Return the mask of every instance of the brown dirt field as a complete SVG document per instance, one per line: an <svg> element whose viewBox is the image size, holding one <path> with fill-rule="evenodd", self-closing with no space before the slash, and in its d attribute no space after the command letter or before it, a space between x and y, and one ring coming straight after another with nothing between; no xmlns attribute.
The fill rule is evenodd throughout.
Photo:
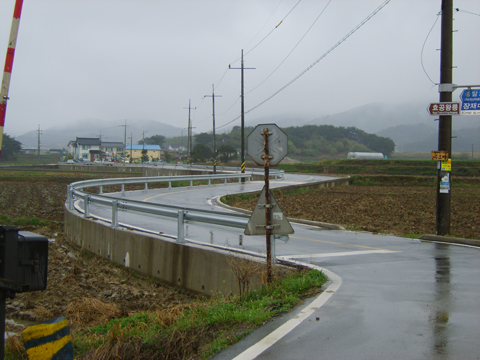
<svg viewBox="0 0 480 360"><path fill-rule="evenodd" d="M284 194L278 191L274 191L274 196L286 216L293 218L310 220L342 225L351 230L357 230L378 233L389 233L397 235L410 235L435 234L436 210L435 187L419 186L345 186L326 189L319 189L304 193ZM458 187L452 191L451 210L451 236L474 239L480 239L480 187ZM257 202L257 198L241 199L236 197L226 203L231 206L252 210Z"/></svg>
<svg viewBox="0 0 480 360"><path fill-rule="evenodd" d="M162 285L157 281L139 275L134 272L87 253L83 253L69 244L64 235L62 226L63 216L63 206L66 195L66 185L51 183L26 183L0 182L0 216L15 219L22 217L34 217L45 222L46 226L19 226L20 230L35 232L52 240L49 244L48 275L46 291L18 294L14 300L7 299L7 318L37 322L58 316L67 316L73 324L90 325L103 323L110 318L147 310L162 310L190 302L191 298L173 289ZM20 331L24 328L7 324L7 331ZM82 323L76 321L78 313L83 313L81 318L89 320ZM5 223L2 218L1 223Z"/></svg>

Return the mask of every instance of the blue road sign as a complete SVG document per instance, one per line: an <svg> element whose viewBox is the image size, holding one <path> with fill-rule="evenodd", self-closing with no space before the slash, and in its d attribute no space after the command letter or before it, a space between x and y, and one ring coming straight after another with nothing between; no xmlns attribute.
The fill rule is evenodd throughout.
<svg viewBox="0 0 480 360"><path fill-rule="evenodd" d="M476 103L480 103L480 90L478 89L465 89L467 90L463 90L460 96L462 102L467 102L471 103L472 102Z"/></svg>
<svg viewBox="0 0 480 360"><path fill-rule="evenodd" d="M460 115L480 115L480 89L466 89L462 91L460 96L462 103L461 102Z"/></svg>

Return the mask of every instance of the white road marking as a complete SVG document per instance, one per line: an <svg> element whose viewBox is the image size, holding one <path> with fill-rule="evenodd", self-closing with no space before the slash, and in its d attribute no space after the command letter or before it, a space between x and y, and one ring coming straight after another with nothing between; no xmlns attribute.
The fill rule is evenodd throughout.
<svg viewBox="0 0 480 360"><path fill-rule="evenodd" d="M289 259L310 258L315 258L334 257L349 256L356 255L360 255L389 253L391 254L397 251L385 250L364 250L362 251L339 252L330 253L310 254L297 255L277 256L278 258L285 259Z"/></svg>
<svg viewBox="0 0 480 360"><path fill-rule="evenodd" d="M326 269L314 265L297 262L303 265L323 272L331 281L326 289L309 305L299 312L295 318L291 319L265 337L257 343L253 345L237 356L232 360L252 360L262 353L281 339L299 325L315 311L325 304L330 297L337 291L341 284L342 280L338 275Z"/></svg>

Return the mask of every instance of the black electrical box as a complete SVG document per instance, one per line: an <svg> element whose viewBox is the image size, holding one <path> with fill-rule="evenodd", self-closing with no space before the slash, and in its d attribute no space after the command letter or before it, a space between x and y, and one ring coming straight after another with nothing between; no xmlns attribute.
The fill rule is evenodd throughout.
<svg viewBox="0 0 480 360"><path fill-rule="evenodd" d="M6 290L10 290L14 292L22 292L44 290L47 284L48 241L46 237L33 233L25 231L18 231L18 228L13 226L0 226L0 278L2 282L1 286Z"/></svg>

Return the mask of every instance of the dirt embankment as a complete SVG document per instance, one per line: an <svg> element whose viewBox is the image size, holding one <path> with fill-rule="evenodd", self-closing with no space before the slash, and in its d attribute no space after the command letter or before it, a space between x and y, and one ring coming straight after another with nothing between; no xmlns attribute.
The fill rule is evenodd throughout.
<svg viewBox="0 0 480 360"><path fill-rule="evenodd" d="M0 224L27 223L18 227L22 230L34 232L49 238L48 283L46 291L18 294L14 300L7 300L7 318L19 319L37 322L54 317L67 315L71 322L82 325L103 323L106 319L144 310L160 310L191 302L190 298L173 289L162 285L154 280L139 275L134 272L87 253L83 253L71 246L64 236L62 225L63 219L63 206L66 194L66 185L51 183L17 183L1 182L0 187ZM7 323L7 330L17 331L22 329ZM27 225L33 223L39 222L45 225Z"/></svg>

